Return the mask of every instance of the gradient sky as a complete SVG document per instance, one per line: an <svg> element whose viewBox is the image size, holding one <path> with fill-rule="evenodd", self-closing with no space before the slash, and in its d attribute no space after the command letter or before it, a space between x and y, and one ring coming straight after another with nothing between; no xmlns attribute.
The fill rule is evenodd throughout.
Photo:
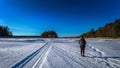
<svg viewBox="0 0 120 68"><path fill-rule="evenodd" d="M15 36L16 35L39 35L44 31L51 30L55 30L58 34L60 36L77 36L83 33L87 32L92 28L97 29L101 26L103 26L107 23L114 21L116 19L120 18L120 0L0 0L0 25L3 25L8 26Z"/></svg>

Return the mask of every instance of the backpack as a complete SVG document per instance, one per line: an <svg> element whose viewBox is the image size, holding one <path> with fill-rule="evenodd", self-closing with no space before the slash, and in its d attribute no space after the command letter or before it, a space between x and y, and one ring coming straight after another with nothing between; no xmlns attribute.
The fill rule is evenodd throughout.
<svg viewBox="0 0 120 68"><path fill-rule="evenodd" d="M79 45L85 45L86 44L85 39L81 39L79 43L81 44Z"/></svg>

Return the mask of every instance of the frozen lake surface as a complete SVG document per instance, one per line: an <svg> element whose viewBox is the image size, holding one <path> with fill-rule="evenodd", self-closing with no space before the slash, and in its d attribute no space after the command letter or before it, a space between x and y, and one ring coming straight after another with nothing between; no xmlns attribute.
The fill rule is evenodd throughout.
<svg viewBox="0 0 120 68"><path fill-rule="evenodd" d="M0 68L37 68L120 68L120 39L86 39L87 42L86 49L85 57L81 57L80 54L80 50L78 42L78 39L67 39L63 38L59 39L51 39L33 38L21 38L17 39L13 38L0 38Z"/></svg>

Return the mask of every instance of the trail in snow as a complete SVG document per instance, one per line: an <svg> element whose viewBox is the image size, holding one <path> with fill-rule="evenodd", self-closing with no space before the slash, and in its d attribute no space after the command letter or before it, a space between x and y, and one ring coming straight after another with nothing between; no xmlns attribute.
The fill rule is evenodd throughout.
<svg viewBox="0 0 120 68"><path fill-rule="evenodd" d="M49 53L51 48L53 47L51 46L53 45L49 44L49 47L45 49L41 55L41 57L40 55L38 59L32 67L33 68L37 68L35 67L42 68L43 65L46 60L47 57Z"/></svg>
<svg viewBox="0 0 120 68"><path fill-rule="evenodd" d="M53 51L57 53L55 54L57 54L61 57L63 57L63 61L64 59L66 63L67 62L70 66L71 67L73 68L78 67L85 67L83 68L87 67L81 63L78 63L80 62L74 59L73 60L73 56L70 56L66 54L68 53L63 50L59 48L54 46ZM74 62L74 66L73 64Z"/></svg>
<svg viewBox="0 0 120 68"><path fill-rule="evenodd" d="M86 44L90 46L89 47L97 53L100 54L101 57L104 57L105 55L105 53L97 48L96 48L90 44Z"/></svg>
<svg viewBox="0 0 120 68"><path fill-rule="evenodd" d="M27 63L31 61L33 58L34 60L34 57L40 53L42 54L38 57L36 58L38 58L36 62L32 65L32 68L34 68L38 66L38 62L40 66L39 68L41 68L45 60L46 59L50 49L51 49L51 47L50 42L48 42L45 44L37 50L22 60L14 65L14 66L11 67L14 68L21 68L26 67Z"/></svg>
<svg viewBox="0 0 120 68"><path fill-rule="evenodd" d="M41 50L41 49L45 47L48 43L47 43L33 53L28 56L13 66L11 67L14 68L21 68L22 67L33 58L35 57L33 56L36 56Z"/></svg>
<svg viewBox="0 0 120 68"><path fill-rule="evenodd" d="M108 39L107 42L109 42L109 43L106 44L106 41L105 40L100 40L100 42L102 42L100 45L98 41L97 45L96 45L96 43L93 43L92 44L90 43L88 44L90 49L91 48L92 50L94 50L92 51L92 56L86 56L90 58L94 58L94 60L96 60L97 62L101 64L102 63L102 64L105 64L106 66L109 66L109 68L119 68L120 66L119 63L120 63L120 56L117 57L113 55L112 57L108 56L107 53L110 53L109 50L108 51L106 50L105 52L104 49L102 50L102 48L109 48L111 46L107 47L109 43L112 42L112 44L113 44L113 41ZM112 54L116 53L116 52L114 52L115 50L111 51L115 53L111 53L111 56ZM97 48L96 46L101 45L99 46L100 48ZM107 46L102 46L103 44ZM115 41L114 43L115 44L115 42L117 43L119 43ZM96 52L95 54L93 54L95 52ZM115 48L113 45L112 46ZM96 42L95 40L94 42ZM118 47L119 45L117 45ZM96 53L98 53L97 55ZM106 68L106 67L103 67ZM111 41L109 42L109 41ZM102 43L104 43L102 44ZM101 47L103 47L101 48ZM95 51L93 52L93 51ZM95 45L94 44L95 44ZM101 46L101 47L100 46ZM100 49L101 49L101 50ZM116 49L117 50L117 49ZM102 51L101 50L102 50ZM103 51L104 51L104 52ZM99 54L99 55L98 54ZM112 60L112 61L111 61Z"/></svg>

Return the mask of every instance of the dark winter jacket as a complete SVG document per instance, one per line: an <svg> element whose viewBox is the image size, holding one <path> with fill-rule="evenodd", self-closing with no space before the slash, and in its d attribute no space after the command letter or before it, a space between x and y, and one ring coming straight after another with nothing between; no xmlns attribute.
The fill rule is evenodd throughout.
<svg viewBox="0 0 120 68"><path fill-rule="evenodd" d="M80 39L79 42L80 45L84 45L85 47L86 43L85 39Z"/></svg>

